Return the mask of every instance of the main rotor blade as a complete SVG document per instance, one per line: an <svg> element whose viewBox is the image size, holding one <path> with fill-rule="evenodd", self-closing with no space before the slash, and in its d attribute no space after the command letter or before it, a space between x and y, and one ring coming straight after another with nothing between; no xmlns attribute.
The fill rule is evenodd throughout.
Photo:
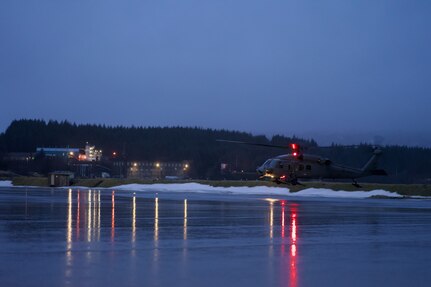
<svg viewBox="0 0 431 287"><path fill-rule="evenodd" d="M330 148L354 148L367 147L378 148L382 146L378 145L370 144L366 144L348 145L342 145L334 144L336 145L326 146L317 146L314 148L319 148L323 149Z"/></svg>
<svg viewBox="0 0 431 287"><path fill-rule="evenodd" d="M216 141L221 142L233 143L237 144L248 145L256 146L269 147L274 148L289 149L289 146L283 146L267 144L254 143L238 141L226 140L221 139L217 139Z"/></svg>
<svg viewBox="0 0 431 287"><path fill-rule="evenodd" d="M362 145L332 145L330 146L320 146L310 147L313 148L321 149L332 148L338 148L336 147L343 148L358 148Z"/></svg>

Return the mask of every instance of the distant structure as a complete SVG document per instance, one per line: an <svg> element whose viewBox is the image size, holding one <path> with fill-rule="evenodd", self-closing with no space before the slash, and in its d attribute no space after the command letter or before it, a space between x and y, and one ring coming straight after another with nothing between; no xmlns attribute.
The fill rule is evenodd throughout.
<svg viewBox="0 0 431 287"><path fill-rule="evenodd" d="M97 150L94 145L92 146L89 145L87 141L85 148L85 154L81 156L80 156L79 160L92 161L100 161L102 157L102 150Z"/></svg>
<svg viewBox="0 0 431 287"><path fill-rule="evenodd" d="M29 161L34 160L34 153L24 152L8 152L10 153L6 153L3 157L2 160L9 161Z"/></svg>
<svg viewBox="0 0 431 287"><path fill-rule="evenodd" d="M191 161L187 160L179 161L175 162L171 161L135 161L127 160L123 153L121 156L115 151L108 152L109 156L103 156L102 149L97 149L95 145L91 145L87 142L84 148L66 147L37 147L35 152L31 153L17 152L0 154L0 161L7 161L8 166L13 170L20 174L44 174L49 176L49 185L54 186L68 185L73 178L109 178L107 177L142 179L158 180L162 179L173 180L177 180L189 178Z"/></svg>
<svg viewBox="0 0 431 287"><path fill-rule="evenodd" d="M37 147L36 149L36 153L41 154L43 153L45 156L50 157L56 157L73 158L77 157L79 155L80 149L76 148L57 148L41 147Z"/></svg>
<svg viewBox="0 0 431 287"><path fill-rule="evenodd" d="M101 161L102 157L102 150L97 150L95 146L87 143L84 149L76 148L62 148L40 147L36 147L36 154L43 154L48 157L54 157L63 158L76 159L79 161L91 161L89 162L97 161Z"/></svg>
<svg viewBox="0 0 431 287"><path fill-rule="evenodd" d="M48 165L49 170L58 169L73 171L76 177L86 178L103 177L109 177L111 172L110 166L106 162L102 164L102 150L97 150L94 145L89 145L87 141L85 148L69 148L71 147L63 148L38 147L35 154L32 159L42 155L52 162ZM57 174L55 178L56 182L54 186L58 186L58 180L62 181L60 185L64 185L65 178L65 174ZM20 169L22 169L31 167L27 161L25 166ZM50 175L50 180L52 180L52 175Z"/></svg>
<svg viewBox="0 0 431 287"><path fill-rule="evenodd" d="M187 178L189 173L190 167L190 161L174 162L160 162L138 161L126 162L118 161L114 163L113 170L115 174L124 176L124 171L126 172L125 177L129 178L144 179L182 179Z"/></svg>
<svg viewBox="0 0 431 287"><path fill-rule="evenodd" d="M50 173L48 178L49 182L49 186L53 187L62 186L69 186L74 178L74 173L69 171L55 171Z"/></svg>

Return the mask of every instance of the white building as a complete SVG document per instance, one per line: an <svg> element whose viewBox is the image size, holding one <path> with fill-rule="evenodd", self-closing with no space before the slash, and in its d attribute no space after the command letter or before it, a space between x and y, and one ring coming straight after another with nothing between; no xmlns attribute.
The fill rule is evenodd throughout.
<svg viewBox="0 0 431 287"><path fill-rule="evenodd" d="M95 146L91 146L87 143L85 147L85 160L88 161L100 161L102 157L102 150L99 150L95 149Z"/></svg>

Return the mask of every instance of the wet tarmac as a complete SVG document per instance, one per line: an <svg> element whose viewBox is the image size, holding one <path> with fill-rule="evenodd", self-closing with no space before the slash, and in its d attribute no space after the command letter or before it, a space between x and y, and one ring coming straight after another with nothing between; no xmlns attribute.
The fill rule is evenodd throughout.
<svg viewBox="0 0 431 287"><path fill-rule="evenodd" d="M0 191L0 286L393 286L430 286L431 277L431 201L414 199L302 199L248 195L189 194L185 193L116 191L111 190L18 188L2 187Z"/></svg>

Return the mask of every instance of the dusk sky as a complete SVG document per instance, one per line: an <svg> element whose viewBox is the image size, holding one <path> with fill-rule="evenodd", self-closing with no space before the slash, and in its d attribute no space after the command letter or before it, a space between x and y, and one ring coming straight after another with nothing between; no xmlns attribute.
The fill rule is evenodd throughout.
<svg viewBox="0 0 431 287"><path fill-rule="evenodd" d="M293 134L315 138L323 143L329 141L368 140L377 134L390 143L431 145L431 1L287 1L222 0L140 1L76 1L35 1L1 0L0 5L0 132L4 131L13 119L28 118L63 120L79 123L103 123L111 125L174 126L194 126L240 130L257 134Z"/></svg>

